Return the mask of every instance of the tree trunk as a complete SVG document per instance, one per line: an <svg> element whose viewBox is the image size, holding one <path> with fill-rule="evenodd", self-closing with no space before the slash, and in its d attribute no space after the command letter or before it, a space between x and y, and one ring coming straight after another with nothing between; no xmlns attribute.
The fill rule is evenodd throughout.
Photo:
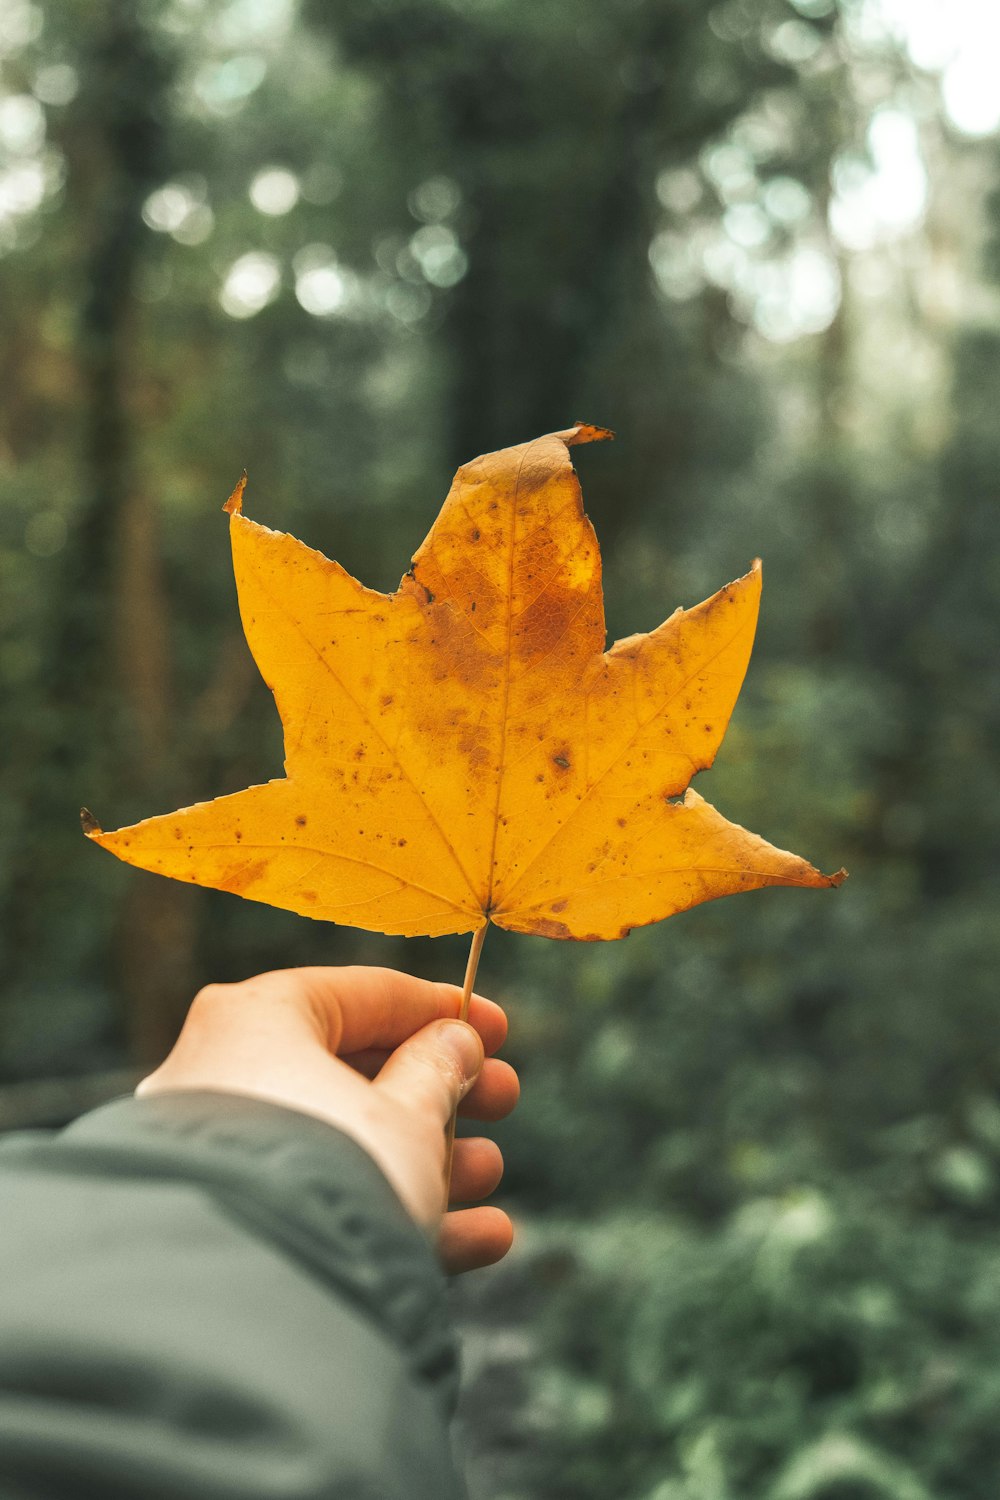
<svg viewBox="0 0 1000 1500"><path fill-rule="evenodd" d="M171 800L171 663L168 610L159 558L156 501L140 480L135 425L129 398L136 373L135 281L150 239L140 214L145 197L166 175L166 109L172 66L131 0L105 0L88 70L87 135L70 148L78 210L90 227L85 296L78 332L77 357L84 405L83 466L85 498L67 559L54 645L52 681L67 721L63 755L79 758L80 744L97 747L96 783L119 791L118 801L152 812ZM176 883L132 876L120 920L116 979L123 995L130 1052L139 1066L158 1061L171 1042L190 996L193 940L191 893Z"/></svg>

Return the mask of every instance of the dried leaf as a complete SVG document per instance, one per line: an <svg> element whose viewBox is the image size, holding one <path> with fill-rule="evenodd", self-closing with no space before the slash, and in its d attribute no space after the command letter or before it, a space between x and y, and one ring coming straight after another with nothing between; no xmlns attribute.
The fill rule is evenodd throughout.
<svg viewBox="0 0 1000 1500"><path fill-rule="evenodd" d="M749 661L760 594L760 564L705 602L674 614L656 631L606 646L600 556L567 447L611 435L583 424L476 460L460 469L440 515L394 595L372 592L315 550L242 515L243 480L228 503L234 564L246 639L276 700L285 732L286 778L110 833L88 827L89 836L131 864L324 919L389 933L432 935L473 931L489 920L504 928L556 938L610 939L711 898L769 885L826 886L841 882L725 819L687 785L718 751Z"/></svg>

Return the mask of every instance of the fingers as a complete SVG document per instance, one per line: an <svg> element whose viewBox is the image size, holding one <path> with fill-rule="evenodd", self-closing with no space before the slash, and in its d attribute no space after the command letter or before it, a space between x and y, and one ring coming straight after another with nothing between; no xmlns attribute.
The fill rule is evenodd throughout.
<svg viewBox="0 0 1000 1500"><path fill-rule="evenodd" d="M449 1199L451 1203L468 1203L475 1202L490 1195L497 1187L503 1175L503 1160L501 1152L495 1143L486 1138L460 1138L455 1141Z"/></svg>
<svg viewBox="0 0 1000 1500"><path fill-rule="evenodd" d="M463 1096L457 1111L461 1117L485 1121L496 1121L504 1118L512 1112L519 1100L520 1086L517 1074L509 1064L499 1059L490 1059L484 1065L480 1074L472 1088Z"/></svg>
<svg viewBox="0 0 1000 1500"><path fill-rule="evenodd" d="M488 1121L496 1121L504 1118L512 1112L519 1100L520 1086L517 1074L509 1064L499 1059L487 1058L476 1081L463 1097L458 1110L460 1117ZM368 1079L376 1079L391 1054L381 1048L345 1056L342 1060Z"/></svg>
<svg viewBox="0 0 1000 1500"><path fill-rule="evenodd" d="M374 1048L391 1049L433 1020L459 1016L462 992L457 986L429 981L394 970L361 966L347 966L339 968L309 967L278 971L256 977L238 988L298 998L300 1004L325 1021L330 1051L354 1053ZM484 1046L493 1053L506 1037L506 1019L500 1007L476 995L470 1005L470 1022L483 1036Z"/></svg>
<svg viewBox="0 0 1000 1500"><path fill-rule="evenodd" d="M431 1021L460 1014L461 992L457 986L431 982L389 969L348 966L341 968L306 967L268 972L236 984L211 984L198 995L189 1020L196 1029L214 1029L239 1014L245 1026L251 1015L269 1028L282 1017L282 1027L292 1021L331 1051L350 1055L353 1066L371 1078L394 1047ZM482 996L472 996L468 1021L480 1034L487 1057L495 1053L506 1039L507 1023L503 1009Z"/></svg>
<svg viewBox="0 0 1000 1500"><path fill-rule="evenodd" d="M486 1056L491 1057L500 1049L507 1037L508 1025L506 1015L500 1005L484 997L474 994L471 998L467 1020L479 1033L483 1040ZM461 991L456 988L459 1009L461 1002Z"/></svg>
<svg viewBox="0 0 1000 1500"><path fill-rule="evenodd" d="M464 1118L493 1121L505 1118L517 1105L520 1089L519 1080L513 1068L503 1060L487 1058L475 1083L464 1097L458 1112ZM371 1049L365 1052L344 1056L342 1060L362 1076L372 1080L376 1078L391 1054L384 1049Z"/></svg>
<svg viewBox="0 0 1000 1500"><path fill-rule="evenodd" d="M501 1209L484 1206L450 1212L445 1217L438 1242L439 1254L445 1269L449 1274L456 1274L493 1264L503 1258L510 1248L513 1240L513 1227L509 1218Z"/></svg>
<svg viewBox="0 0 1000 1500"><path fill-rule="evenodd" d="M458 986L428 981L393 970L355 966L338 969L304 971L316 976L317 987L335 991L343 1018L343 1030L339 1046L342 1052L353 1052L373 1048L393 1049L419 1029L434 1020L458 1016L461 1004L461 990ZM474 997L470 1007L469 1022L482 1034L484 1046L495 1052L506 1036L506 1019L500 1007L480 997Z"/></svg>
<svg viewBox="0 0 1000 1500"><path fill-rule="evenodd" d="M467 1092L483 1065L483 1045L479 1034L468 1024L455 1020L441 1020L425 1026L395 1049L371 1086L384 1096L445 1126L463 1095Z"/></svg>
<svg viewBox="0 0 1000 1500"><path fill-rule="evenodd" d="M483 1041L486 1057L490 1059L499 1049L507 1037L507 1018L501 1007L492 1001L473 994L469 1010L468 1021L479 1033ZM374 1078L386 1061L392 1049L388 1046L370 1047L356 1051L349 1051L342 1045L340 1053L342 1060L366 1077ZM460 991L454 989L459 1002L452 1014L457 1014L460 1003ZM449 990L454 987L444 986Z"/></svg>

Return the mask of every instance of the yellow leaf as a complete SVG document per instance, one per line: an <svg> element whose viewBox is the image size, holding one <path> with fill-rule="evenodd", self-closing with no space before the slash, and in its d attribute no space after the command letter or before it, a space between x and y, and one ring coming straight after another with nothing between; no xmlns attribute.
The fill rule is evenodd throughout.
<svg viewBox="0 0 1000 1500"><path fill-rule="evenodd" d="M110 833L90 826L88 836L131 864L319 918L389 933L432 935L474 931L489 921L512 930L557 938L610 939L714 897L769 885L826 886L841 882L721 817L687 783L713 762L749 663L760 594L760 565L706 601L606 650L600 553L567 448L611 434L581 425L475 460L460 469L438 519L394 595L369 591L323 555L242 515L243 480L228 503L234 565L246 638L277 703L285 734L285 778Z"/></svg>

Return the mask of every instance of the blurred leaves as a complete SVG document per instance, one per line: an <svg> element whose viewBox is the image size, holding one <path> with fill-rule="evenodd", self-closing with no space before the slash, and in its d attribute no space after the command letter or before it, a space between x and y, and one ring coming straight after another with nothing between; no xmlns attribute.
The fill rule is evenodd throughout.
<svg viewBox="0 0 1000 1500"><path fill-rule="evenodd" d="M556 1371L541 1370L533 1391L533 1419L553 1454L543 1493L557 1498L602 1493L645 1497L760 1496L770 1500L903 1500L953 1492L987 1500L998 1457L996 1433L985 1416L1000 1396L995 1360L1000 1314L992 1288L988 1235L969 1235L957 1244L944 1221L903 1225L869 1196L841 1184L834 1198L801 1188L777 1197L751 1198L708 1235L673 1219L634 1215L587 1229L582 1224L552 1225L531 1245L539 1263L562 1267L547 1309L546 1347L559 1353Z"/></svg>

